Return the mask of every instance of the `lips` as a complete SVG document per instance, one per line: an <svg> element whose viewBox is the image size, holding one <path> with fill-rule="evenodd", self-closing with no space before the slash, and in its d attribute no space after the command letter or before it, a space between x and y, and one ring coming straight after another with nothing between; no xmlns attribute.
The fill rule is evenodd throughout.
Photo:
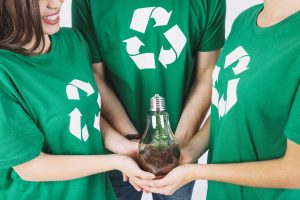
<svg viewBox="0 0 300 200"><path fill-rule="evenodd" d="M44 16L42 17L42 21L47 24L54 25L58 23L59 21L59 13L57 13L53 15Z"/></svg>

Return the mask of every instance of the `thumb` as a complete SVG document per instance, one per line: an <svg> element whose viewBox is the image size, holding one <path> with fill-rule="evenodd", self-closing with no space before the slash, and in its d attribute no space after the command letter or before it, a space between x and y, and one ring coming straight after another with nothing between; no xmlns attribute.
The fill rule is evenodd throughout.
<svg viewBox="0 0 300 200"><path fill-rule="evenodd" d="M123 173L123 181L125 182L129 180L128 176Z"/></svg>
<svg viewBox="0 0 300 200"><path fill-rule="evenodd" d="M160 187L164 187L168 185L172 184L172 183L171 179L167 176L165 177L164 178L151 181L149 184L151 187L155 187L159 188Z"/></svg>
<svg viewBox="0 0 300 200"><path fill-rule="evenodd" d="M155 178L155 175L149 172L144 171L140 169L138 175L139 178L146 180L151 180Z"/></svg>

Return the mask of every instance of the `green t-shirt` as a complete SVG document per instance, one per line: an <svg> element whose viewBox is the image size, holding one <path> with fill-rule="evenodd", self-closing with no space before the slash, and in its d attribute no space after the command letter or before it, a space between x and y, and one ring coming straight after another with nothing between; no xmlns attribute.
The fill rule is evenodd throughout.
<svg viewBox="0 0 300 200"><path fill-rule="evenodd" d="M300 12L293 15L273 26L266 28L261 28L256 25L256 20L259 13L263 8L262 4L246 10L238 17L233 26L232 31L225 45L213 74L213 87L210 146L208 163L234 163L269 160L283 157L287 147L287 138L300 145L300 88L299 84L300 78ZM300 198L300 190L275 189L246 187L217 182L209 181L207 199L217 200L295 200Z"/></svg>
<svg viewBox="0 0 300 200"><path fill-rule="evenodd" d="M100 96L93 75L91 67L91 60L88 46L78 32L71 29L62 29L56 34L51 36L52 46L50 53L34 56L27 56L0 49L0 199L6 200L62 199L111 200L115 199L111 185L105 173L95 175L74 180L57 182L31 182L22 180L12 167L34 159L42 152L54 155L96 155L105 153L99 125L100 107Z"/></svg>
<svg viewBox="0 0 300 200"><path fill-rule="evenodd" d="M116 0L112 1L102 0L95 1L89 0L73 0L72 12L73 20L73 26L80 30L87 39L90 45L93 63L102 62L106 65L106 74L107 78L126 110L130 118L140 134L144 131L146 120L146 114L149 109L149 100L157 93L166 99L167 110L170 114L170 121L172 129L176 129L183 107L185 99L188 93L195 74L196 55L198 51L212 51L223 47L224 41L225 0L172 0L164 1L150 0L146 1L134 0Z"/></svg>

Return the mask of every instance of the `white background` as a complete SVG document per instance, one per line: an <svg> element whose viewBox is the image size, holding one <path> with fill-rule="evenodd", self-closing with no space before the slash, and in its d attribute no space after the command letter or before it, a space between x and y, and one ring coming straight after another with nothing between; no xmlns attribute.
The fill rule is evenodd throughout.
<svg viewBox="0 0 300 200"><path fill-rule="evenodd" d="M235 18L244 10L254 5L262 2L264 0L227 0L227 9L226 30L226 37L229 33L231 28L231 26ZM71 0L66 0L64 3L62 10L61 17L61 26L68 27L72 26L71 25ZM206 181L197 181L197 182L194 189L193 196L193 200L204 200L206 196L206 192L207 186ZM198 161L201 163L205 163L206 161L206 154ZM151 200L151 196L149 195L144 195L143 200Z"/></svg>

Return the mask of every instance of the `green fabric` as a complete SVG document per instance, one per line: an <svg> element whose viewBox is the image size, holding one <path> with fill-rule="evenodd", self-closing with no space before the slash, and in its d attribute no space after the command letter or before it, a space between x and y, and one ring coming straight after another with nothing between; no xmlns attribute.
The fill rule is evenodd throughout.
<svg viewBox="0 0 300 200"><path fill-rule="evenodd" d="M91 48L93 63L102 62L106 65L106 73L108 80L125 108L130 118L140 134L144 132L146 121L146 115L149 108L149 100L157 93L166 99L167 110L170 114L171 128L175 131L183 108L184 102L194 78L197 51L210 51L219 49L223 47L224 41L225 0L176 0L160 1L152 0L148 1L132 0L128 1L120 0L111 1L103 0L72 0L72 6L73 26L80 30L87 39Z"/></svg>
<svg viewBox="0 0 300 200"><path fill-rule="evenodd" d="M30 161L35 158L42 152L54 155L93 155L104 154L105 150L103 146L101 133L97 124L100 113L100 98L91 68L91 60L88 47L83 38L78 32L71 29L62 29L56 34L51 36L52 46L50 53L36 56L25 56L0 49L0 199L2 200L65 199L108 200L115 199L114 193L106 174L104 173L69 181L53 182L35 182L23 181L11 167Z"/></svg>
<svg viewBox="0 0 300 200"><path fill-rule="evenodd" d="M284 156L287 146L287 138L300 145L300 89L299 85L300 75L300 34L300 11L274 26L266 28L261 28L256 25L256 20L259 12L263 9L263 5L258 5L242 13L236 20L213 73L213 92L211 116L211 127L210 146L208 163L237 163L253 161L259 161L275 159ZM207 199L216 200L294 200L300 198L300 190L277 189L244 187L224 183L209 181Z"/></svg>

